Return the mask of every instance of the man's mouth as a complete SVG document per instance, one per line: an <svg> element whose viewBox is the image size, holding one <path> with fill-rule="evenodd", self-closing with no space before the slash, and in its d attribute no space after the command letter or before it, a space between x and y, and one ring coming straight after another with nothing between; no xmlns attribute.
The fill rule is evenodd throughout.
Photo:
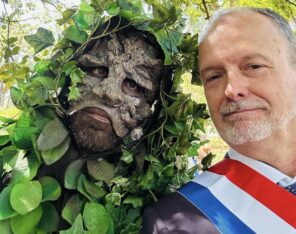
<svg viewBox="0 0 296 234"><path fill-rule="evenodd" d="M261 116L262 108L254 108L252 109L242 109L225 113L222 114L223 119L230 121L239 120L246 120L255 118Z"/></svg>

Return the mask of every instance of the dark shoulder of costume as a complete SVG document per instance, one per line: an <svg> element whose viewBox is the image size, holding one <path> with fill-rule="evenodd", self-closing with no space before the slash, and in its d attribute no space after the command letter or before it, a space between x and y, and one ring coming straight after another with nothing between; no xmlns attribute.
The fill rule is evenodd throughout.
<svg viewBox="0 0 296 234"><path fill-rule="evenodd" d="M146 208L143 217L143 227L140 234L218 234L219 232L215 227L203 214L203 213L190 202L181 195L176 192L171 194L157 202L153 206Z"/></svg>

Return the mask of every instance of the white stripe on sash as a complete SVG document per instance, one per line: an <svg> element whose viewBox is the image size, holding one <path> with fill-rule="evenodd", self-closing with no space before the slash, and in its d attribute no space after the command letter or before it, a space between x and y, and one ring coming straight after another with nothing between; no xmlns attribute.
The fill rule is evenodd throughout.
<svg viewBox="0 0 296 234"><path fill-rule="evenodd" d="M275 214L268 208L259 202L254 198L234 184L228 180L226 176L222 176L212 172L206 171L201 174L192 180L208 188L214 196L241 220L248 226L257 233L262 234L295 234L296 230L290 225L283 220ZM295 219L296 217L296 210L295 212Z"/></svg>

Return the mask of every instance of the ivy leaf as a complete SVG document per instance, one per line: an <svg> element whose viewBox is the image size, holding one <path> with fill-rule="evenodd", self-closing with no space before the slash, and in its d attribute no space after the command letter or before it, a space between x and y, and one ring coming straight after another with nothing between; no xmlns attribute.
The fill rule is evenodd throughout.
<svg viewBox="0 0 296 234"><path fill-rule="evenodd" d="M132 196L128 196L128 197L124 199L123 204L132 204L133 208L142 207L143 205L143 198L139 197Z"/></svg>
<svg viewBox="0 0 296 234"><path fill-rule="evenodd" d="M68 131L67 131L62 123L56 118L48 123L44 128L38 138L37 141L38 150L42 150L43 151L52 149L60 145L65 140L68 135Z"/></svg>
<svg viewBox="0 0 296 234"><path fill-rule="evenodd" d="M59 217L58 213L55 207L55 206L48 202L44 202L46 203L42 203L41 208L42 206L43 213L40 221L38 224L38 231L39 231L46 233L52 233L58 231ZM38 233L40 232L36 232Z"/></svg>
<svg viewBox="0 0 296 234"><path fill-rule="evenodd" d="M71 228L67 230L59 232L61 233L59 234L87 234L90 232L86 232L84 229L83 224L83 219L81 214L79 214L75 220L75 221Z"/></svg>
<svg viewBox="0 0 296 234"><path fill-rule="evenodd" d="M54 81L55 80L50 77L44 76L36 76L38 77L34 78L34 81L40 82L43 86L45 88L50 90L54 90L55 88ZM47 100L47 98L43 98L46 100ZM46 97L45 94L44 97ZM47 91L46 89L45 91Z"/></svg>
<svg viewBox="0 0 296 234"><path fill-rule="evenodd" d="M52 201L56 200L60 197L61 193L61 189L60 185L57 180L52 177L48 176L45 176L38 179L41 185L42 189L42 201Z"/></svg>
<svg viewBox="0 0 296 234"><path fill-rule="evenodd" d="M46 70L47 71L49 66L51 62L49 59L44 59L42 60L41 60L37 63L36 63L34 67L34 71L39 74L43 74Z"/></svg>
<svg viewBox="0 0 296 234"><path fill-rule="evenodd" d="M115 169L114 165L106 161L102 160L101 161L97 160L87 160L87 168L90 175L97 180L108 181L114 178L115 174Z"/></svg>
<svg viewBox="0 0 296 234"><path fill-rule="evenodd" d="M119 14L120 8L117 4L116 2L112 2L107 6L106 11L107 11L109 15L113 15L114 16Z"/></svg>
<svg viewBox="0 0 296 234"><path fill-rule="evenodd" d="M84 203L85 205L86 200L78 194L75 194L68 200L62 212L62 216L68 223L73 224L76 218L82 210Z"/></svg>
<svg viewBox="0 0 296 234"><path fill-rule="evenodd" d="M24 39L34 48L35 52L36 53L37 53L43 50L48 47L53 45L55 40L52 32L44 28L40 27L39 27L36 34L30 35L25 36Z"/></svg>
<svg viewBox="0 0 296 234"><path fill-rule="evenodd" d="M67 167L65 175L65 179L64 186L68 189L75 189L77 188L78 180L79 177L82 173L82 168L85 162L85 160L80 159L74 161Z"/></svg>
<svg viewBox="0 0 296 234"><path fill-rule="evenodd" d="M72 85L75 86L79 83L81 83L81 80L84 74L85 73L81 70L76 68L77 69L72 70L70 74L70 77Z"/></svg>
<svg viewBox="0 0 296 234"><path fill-rule="evenodd" d="M39 205L39 207L33 210L25 215L20 215L12 218L10 221L11 228L14 234L28 234L33 233L33 231L40 220L42 215L42 209Z"/></svg>
<svg viewBox="0 0 296 234"><path fill-rule="evenodd" d="M77 100L80 96L80 91L78 87L74 86L70 86L69 89L70 90L68 99L69 101L72 100Z"/></svg>
<svg viewBox="0 0 296 234"><path fill-rule="evenodd" d="M63 16L62 18L57 20L57 22L59 25L60 26L68 22L71 18L76 12L76 10L74 9L68 9L63 12Z"/></svg>
<svg viewBox="0 0 296 234"><path fill-rule="evenodd" d="M120 160L121 160L126 163L129 164L133 161L133 154L130 152L124 149L123 148L123 152L121 158L120 156Z"/></svg>
<svg viewBox="0 0 296 234"><path fill-rule="evenodd" d="M40 183L37 181L33 181L31 182L27 182L14 185L11 192L10 201L12 208L16 211L22 215L26 214L31 211L38 207L41 201L42 197L42 191Z"/></svg>
<svg viewBox="0 0 296 234"><path fill-rule="evenodd" d="M70 137L66 137L66 138L61 144L54 148L49 150L41 151L41 154L44 161L46 165L48 165L52 164L56 162L60 159L62 158L69 148L70 144Z"/></svg>
<svg viewBox="0 0 296 234"><path fill-rule="evenodd" d="M118 206L121 204L121 195L122 194L113 192L108 194L107 194L105 198L108 204L109 203L113 205Z"/></svg>
<svg viewBox="0 0 296 234"><path fill-rule="evenodd" d="M0 194L0 220L3 220L14 217L15 216L19 214L14 210L13 209L10 203L10 196L12 188L12 187L10 184L9 186L3 189Z"/></svg>
<svg viewBox="0 0 296 234"><path fill-rule="evenodd" d="M71 26L63 32L63 36L68 39L77 43L81 44L85 42L86 42L87 38L88 38L88 34L84 31L78 28L77 26L73 25Z"/></svg>
<svg viewBox="0 0 296 234"><path fill-rule="evenodd" d="M96 18L96 13L95 9L86 2L84 1L81 2L80 8L77 14L73 17L77 26L82 29L86 29L87 30L92 29L93 25L94 26Z"/></svg>

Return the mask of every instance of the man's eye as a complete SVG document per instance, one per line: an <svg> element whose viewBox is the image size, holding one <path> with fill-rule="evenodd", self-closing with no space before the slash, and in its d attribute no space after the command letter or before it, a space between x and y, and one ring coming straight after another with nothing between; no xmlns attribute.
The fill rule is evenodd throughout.
<svg viewBox="0 0 296 234"><path fill-rule="evenodd" d="M136 97L140 97L143 93L143 89L133 80L129 78L126 78L122 83L122 91L128 95L131 96Z"/></svg>
<svg viewBox="0 0 296 234"><path fill-rule="evenodd" d="M89 72L88 72L91 76L99 78L106 78L108 77L109 69L109 68L104 66L101 66L97 67L89 69Z"/></svg>
<svg viewBox="0 0 296 234"><path fill-rule="evenodd" d="M248 67L253 70L254 70L258 69L262 67L262 65L256 64L250 64Z"/></svg>
<svg viewBox="0 0 296 234"><path fill-rule="evenodd" d="M220 78L222 76L219 74L214 74L216 75L209 76L206 80L206 82L211 82Z"/></svg>

